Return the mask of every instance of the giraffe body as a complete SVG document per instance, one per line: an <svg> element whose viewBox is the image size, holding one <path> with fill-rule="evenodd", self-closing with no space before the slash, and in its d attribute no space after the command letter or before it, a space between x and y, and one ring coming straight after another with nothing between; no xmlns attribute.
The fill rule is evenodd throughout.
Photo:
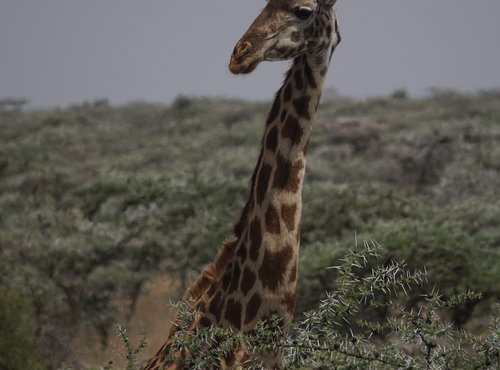
<svg viewBox="0 0 500 370"><path fill-rule="evenodd" d="M234 228L234 239L223 243L213 263L204 268L200 276L185 294L193 303L197 316L188 329L213 326L229 328L249 334L259 322L277 314L283 329L286 333L291 323L295 304L300 240L300 220L302 204L302 193L307 151L313 121L319 102L323 83L333 51L340 40L334 9L335 0L269 0L267 5L235 47L229 67L236 74L252 72L262 60L294 59L282 86L278 91L267 119L259 158L252 177L249 197L239 221ZM189 355L185 352L173 354L177 361L165 361L165 355L170 349L176 328L174 324L166 342L154 357L145 365L144 370L177 369L187 368ZM243 368L250 355L240 346L220 362L220 368ZM258 353L258 357L265 369L280 368L282 360L279 353Z"/></svg>

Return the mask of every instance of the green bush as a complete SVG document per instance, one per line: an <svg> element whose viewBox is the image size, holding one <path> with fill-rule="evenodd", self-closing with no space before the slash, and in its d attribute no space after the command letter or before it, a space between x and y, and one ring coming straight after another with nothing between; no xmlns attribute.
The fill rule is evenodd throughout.
<svg viewBox="0 0 500 370"><path fill-rule="evenodd" d="M497 306L486 333L480 338L456 329L442 318L441 311L480 298L479 294L469 291L465 293L445 297L433 289L422 296L424 300L418 309L405 308L404 302L414 288L425 284L428 275L425 271L411 270L404 264L393 261L389 265L379 256L380 248L374 243L365 242L363 247L344 253L342 264L334 267L337 277L326 297L312 309L306 312L302 320L293 324L290 335L284 334L280 327L280 317L274 317L258 324L251 334L246 335L222 328L204 327L192 331L188 330L197 313L192 310L192 302L182 302L176 305L179 313L177 324L180 328L174 335L174 343L166 357L170 362L176 358L174 354L182 351L191 354L179 360L182 367L193 369L203 369L216 367L229 351L243 343L252 354L281 352L284 356L284 368L291 369L382 369L394 368L422 370L427 369L492 369L500 366L500 318ZM134 359L143 344L136 349L131 346L127 337L122 335L130 358ZM257 356L253 356L244 366L248 369L262 369ZM388 314L383 317L374 319L367 316L365 311L382 309Z"/></svg>
<svg viewBox="0 0 500 370"><path fill-rule="evenodd" d="M37 345L34 318L31 307L23 297L17 293L0 286L0 369L17 370L33 369L34 370L44 370L49 368L45 365Z"/></svg>
<svg viewBox="0 0 500 370"><path fill-rule="evenodd" d="M47 324L71 334L81 325L93 327L105 345L116 317L129 317L148 280L157 273L168 274L182 282L178 295L214 254L221 242L228 237L248 194L249 179L258 156L258 145L269 104L220 99L180 97L171 106L138 102L112 107L105 99L55 110L0 110L0 264L8 266L0 271L1 286L24 297L26 306L34 312L33 326L39 335L40 348L48 344ZM467 95L441 91L421 99L403 98L403 94L360 101L342 97L322 102L309 148L304 194L301 261L297 313L298 319L332 288L337 275L326 267L338 264L356 238L376 238L383 246L382 257L389 265L392 259L404 259L410 268L428 267L428 286L437 285L445 296L473 289L483 292L483 297L449 308L452 321L461 327L473 319L481 320L481 310L491 311L491 303L498 299L500 220L500 176L496 150L500 145L500 95L494 91ZM415 290L409 305L422 304L419 291Z"/></svg>

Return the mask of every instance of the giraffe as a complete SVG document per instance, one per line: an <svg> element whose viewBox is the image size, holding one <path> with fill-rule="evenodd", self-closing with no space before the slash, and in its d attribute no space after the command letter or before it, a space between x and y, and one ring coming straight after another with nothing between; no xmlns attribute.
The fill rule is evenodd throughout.
<svg viewBox="0 0 500 370"><path fill-rule="evenodd" d="M260 154L252 177L249 198L233 231L234 238L224 242L213 262L204 268L198 278L186 292L186 297L192 302L196 315L188 330L193 331L200 327L222 327L250 334L258 322L277 314L283 331L287 331L291 323L295 304L297 284L302 196L307 151L312 125L318 106L324 81L334 49L341 40L334 8L336 0L268 0L265 7L235 46L229 65L230 71L235 74L251 73L261 61L293 60L283 84L277 93L267 118ZM188 368L189 356L186 350L167 356L172 347L174 333L180 328L174 324L166 341L155 356L144 366L143 370L178 369ZM220 368L244 368L246 360L252 355L239 346L220 362ZM254 354L266 369L281 368L282 357L280 352Z"/></svg>

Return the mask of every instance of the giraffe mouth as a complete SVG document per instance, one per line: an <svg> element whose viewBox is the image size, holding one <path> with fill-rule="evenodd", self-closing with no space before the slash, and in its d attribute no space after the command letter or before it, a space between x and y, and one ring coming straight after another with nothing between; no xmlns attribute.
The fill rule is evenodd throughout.
<svg viewBox="0 0 500 370"><path fill-rule="evenodd" d="M229 66L229 70L234 74L246 74L250 73L255 70L258 65L262 60L262 58L248 58L250 57L243 58L239 58L233 55L230 62Z"/></svg>

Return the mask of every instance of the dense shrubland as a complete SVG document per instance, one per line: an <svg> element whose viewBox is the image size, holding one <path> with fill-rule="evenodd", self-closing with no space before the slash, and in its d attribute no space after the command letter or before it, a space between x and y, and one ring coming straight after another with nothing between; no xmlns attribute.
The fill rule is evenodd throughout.
<svg viewBox="0 0 500 370"><path fill-rule="evenodd" d="M0 107L0 369L38 368L26 361L33 361L40 368L78 363L71 349L72 334L80 325L91 326L105 346L118 317L129 317L152 276L161 271L181 281L178 296L203 265L209 261L223 239L227 238L247 195L248 181L254 165L268 104L228 100L179 97L171 106L137 103L114 107L103 100L62 109L23 111L21 103L12 110L7 104ZM393 96L359 101L343 98L323 101L310 145L304 199L299 296L296 315L298 323L337 287L340 272L326 267L339 265L357 240L374 239L381 245L378 255L359 271L363 277L379 264L388 267L395 261L404 261L410 271L426 269L426 279L419 282L400 303L409 313L428 303L427 295L437 287L444 302L451 296L479 292L439 309L440 320L483 337L487 332L494 305L500 295L500 93L489 92L466 95L437 90L426 99L412 100L399 92ZM385 305L364 312L357 320L382 320L394 313ZM380 343L391 336L385 332L378 335ZM33 357L25 356L23 350L38 354Z"/></svg>
<svg viewBox="0 0 500 370"><path fill-rule="evenodd" d="M331 267L337 272L334 287L319 303L314 309L304 312L302 320L293 323L290 334L286 336L280 328L280 317L274 317L257 325L254 331L247 335L220 328L201 328L195 331L181 330L174 334L176 351L186 349L194 355L183 363L186 369L205 369L217 367L220 360L236 345L242 343L253 351L281 351L284 356L284 368L289 369L491 369L500 367L500 313L496 307L488 329L488 335L480 338L458 330L440 317L443 311L477 299L481 299L481 295L470 291L446 297L434 290L422 295L422 301L418 308L408 308L404 306L414 287L423 285L429 274L424 270L411 270L404 264L393 261L389 264L380 264L380 246L373 242L365 241L363 246L356 245L355 249L345 252L340 265ZM188 329L194 318L191 304L181 303L177 305L180 328ZM131 345L126 331L119 330L127 346L128 364L132 370L136 368L138 352L142 349L144 342L135 347ZM254 359L245 364L245 369L261 369L259 362Z"/></svg>

